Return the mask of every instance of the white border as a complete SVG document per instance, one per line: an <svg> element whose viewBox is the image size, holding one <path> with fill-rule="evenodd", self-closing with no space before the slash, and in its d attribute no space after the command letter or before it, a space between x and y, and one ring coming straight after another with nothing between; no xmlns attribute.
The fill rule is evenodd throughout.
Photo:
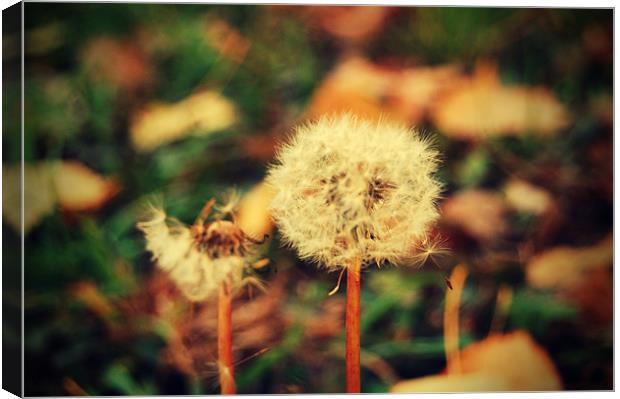
<svg viewBox="0 0 620 399"><path fill-rule="evenodd" d="M592 0L587 2L554 0L536 1L509 1L501 2L484 0L472 1L455 0L449 1L407 1L385 0L380 3L360 0L355 1L351 0L329 1L325 0L307 1L267 1L263 0L245 1L239 0L217 1L188 2L169 0L132 1L111 0L107 3L193 3L216 4L320 4L365 5L424 6L467 6L490 7L530 7L589 8L615 8L615 3L611 1ZM610 397L615 397L615 392L574 392L532 393L492 393L458 394L458 398L472 399L482 397L492 397L499 395L504 398L544 398L569 397L573 398ZM619 114L618 103L614 100L614 230L619 218L615 211L616 199L616 188L619 181L615 156L620 148L619 142L615 138L615 119ZM422 399L454 397L454 394L391 394L389 398L418 398ZM614 311L614 386L618 379L618 367L616 367L618 320ZM619 39L614 9L614 95L617 91L617 82L615 78L618 73L615 55L616 44ZM249 398L275 398L281 395L243 395ZM13 0L0 0L3 10L17 2ZM6 391L0 389L0 399L7 398L14 398L14 396ZM316 397L316 395L295 395L295 397L306 399ZM619 278L618 273L614 273L614 288L618 286ZM614 235L614 254L618 247L618 237ZM614 290L614 309L618 309ZM320 395L324 397L333 397L346 395ZM1 381L2 360L0 356L0 379ZM170 398L183 398L186 396L166 396ZM0 101L0 120L2 115L1 99ZM149 398L144 396L133 396L137 398ZM0 18L0 32L3 26ZM0 77L2 72L2 67L0 62ZM2 282L2 278L0 273L0 287ZM0 306L0 321L1 319L2 311ZM22 135L23 133L23 118L22 120ZM22 245L22 260L23 258L23 243ZM0 141L0 154L2 149ZM28 2L40 2L31 0ZM0 59L2 54L0 49Z"/></svg>

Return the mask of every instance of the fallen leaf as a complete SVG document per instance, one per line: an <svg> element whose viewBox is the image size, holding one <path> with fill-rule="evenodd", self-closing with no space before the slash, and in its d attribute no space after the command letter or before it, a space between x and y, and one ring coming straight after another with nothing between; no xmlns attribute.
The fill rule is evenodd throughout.
<svg viewBox="0 0 620 399"><path fill-rule="evenodd" d="M521 391L550 391L562 389L562 383L557 369L546 351L533 340L529 333L522 331L517 331L501 335L492 335L481 341L470 345L460 352L460 373L456 373L454 369L454 363L449 364L442 374L398 382L389 391L393 393L422 392Z"/></svg>
<svg viewBox="0 0 620 399"><path fill-rule="evenodd" d="M390 393L438 392L478 392L501 391L511 391L508 379L488 371L481 371L479 372L464 374L451 374L453 375L442 374L401 381L391 387Z"/></svg>
<svg viewBox="0 0 620 399"><path fill-rule="evenodd" d="M57 205L68 211L92 211L99 208L117 193L120 187L114 180L105 178L97 174L77 161L55 161L24 165L24 230L26 234L41 221L43 217L52 213ZM21 179L20 166L9 166L3 165L3 215L6 220L17 232L21 232L20 215L20 197Z"/></svg>
<svg viewBox="0 0 620 399"><path fill-rule="evenodd" d="M337 65L334 69L323 81L315 91L308 107L307 114L308 118L316 118L324 114L343 112L352 112L366 118L377 119L384 117L397 117L384 103L384 99L388 92L395 72L378 66L365 59L357 57L353 57L345 60Z"/></svg>
<svg viewBox="0 0 620 399"><path fill-rule="evenodd" d="M275 190L264 182L261 182L252 188L243 198L240 203L236 219L240 228L247 234L261 240L263 236L271 233L274 225L269 209L270 204L275 194Z"/></svg>
<svg viewBox="0 0 620 399"><path fill-rule="evenodd" d="M510 179L505 185L503 189L508 206L518 211L539 215L545 212L551 205L553 200L549 192L541 188L519 179Z"/></svg>
<svg viewBox="0 0 620 399"><path fill-rule="evenodd" d="M469 190L457 193L445 200L442 206L442 221L451 226L456 226L478 240L487 242L495 240L503 235L508 230L508 225L505 218L506 208L502 198L495 192L488 190Z"/></svg>
<svg viewBox="0 0 620 399"><path fill-rule="evenodd" d="M503 376L508 379L509 383L513 390L560 390L562 386L559 374L551 359L544 349L535 342L529 333L520 330L505 334L498 334L492 335L481 341L468 346L461 353L461 369L464 374L481 370L488 370ZM447 368L448 373L452 372L450 363Z"/></svg>
<svg viewBox="0 0 620 399"><path fill-rule="evenodd" d="M439 98L432 111L432 118L436 126L447 136L462 139L482 139L493 136L516 135L530 131L545 136L552 136L569 125L569 117L565 108L554 96L551 91L543 87L515 86L505 86L500 81L495 67L488 64L480 64L472 78L462 80Z"/></svg>
<svg viewBox="0 0 620 399"><path fill-rule="evenodd" d="M26 234L35 226L47 215L53 212L56 202L56 197L53 190L52 180L50 172L46 164L41 163L39 164L24 164L24 188L23 192L24 196L24 233ZM21 233L21 223L20 219L21 201L21 169L20 165L11 166L3 165L3 178L2 182L3 192L3 200L2 204L3 212L3 217L6 221L16 232Z"/></svg>
<svg viewBox="0 0 620 399"><path fill-rule="evenodd" d="M422 122L441 94L462 79L459 68L454 65L444 65L429 67L420 66L407 68L387 67L375 64L361 57L350 57L336 65L316 90L310 102L307 113L311 119L327 113L344 112L353 112L371 119L390 118L401 122L418 124Z"/></svg>
<svg viewBox="0 0 620 399"><path fill-rule="evenodd" d="M120 187L115 180L103 177L80 163L75 161L63 161L50 165L54 187L59 205L65 210L72 211L92 211L98 209L111 198L118 193Z"/></svg>
<svg viewBox="0 0 620 399"><path fill-rule="evenodd" d="M612 237L608 236L598 243L589 247L575 248L567 246L555 247L532 257L526 267L526 276L529 284L538 288L547 288L566 289L574 287L592 271L607 267L613 263L613 242Z"/></svg>
<svg viewBox="0 0 620 399"><path fill-rule="evenodd" d="M213 132L225 129L233 125L237 118L234 104L217 92L208 90L194 94L179 102L172 104L152 103L146 106L144 110L135 115L130 126L130 132L133 145L139 151L150 151L160 146L185 137L191 134L196 135L207 135Z"/></svg>
<svg viewBox="0 0 620 399"><path fill-rule="evenodd" d="M402 71L398 77L392 81L388 101L391 107L404 119L411 123L420 123L425 117L429 109L440 94L455 85L462 77L457 67L452 65L444 65L446 66L408 68Z"/></svg>

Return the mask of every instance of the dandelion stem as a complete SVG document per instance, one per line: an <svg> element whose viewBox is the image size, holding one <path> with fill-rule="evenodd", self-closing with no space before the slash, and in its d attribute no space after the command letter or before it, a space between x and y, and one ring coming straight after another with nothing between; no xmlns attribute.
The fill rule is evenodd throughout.
<svg viewBox="0 0 620 399"><path fill-rule="evenodd" d="M347 393L360 393L360 269L361 267L359 259L355 259L348 265L347 272L347 292L346 315L346 377Z"/></svg>
<svg viewBox="0 0 620 399"><path fill-rule="evenodd" d="M234 370L232 354L232 298L230 282L227 280L222 282L219 289L218 312L218 350L219 376L221 391L222 394L235 394L236 390L234 376Z"/></svg>

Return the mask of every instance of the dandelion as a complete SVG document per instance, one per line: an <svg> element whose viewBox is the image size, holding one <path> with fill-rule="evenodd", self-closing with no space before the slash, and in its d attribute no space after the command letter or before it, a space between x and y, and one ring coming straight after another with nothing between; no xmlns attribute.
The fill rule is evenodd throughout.
<svg viewBox="0 0 620 399"><path fill-rule="evenodd" d="M232 299L235 292L247 283L258 282L248 274L253 265L248 261L252 245L262 243L245 234L234 222L234 204L230 202L221 207L214 220L207 223L207 219L216 201L212 199L206 203L193 226L187 226L175 219L169 218L161 208L151 207L146 218L136 226L145 233L147 247L160 268L167 272L186 297L191 301L202 301L218 293L218 352L221 390L223 394L234 394L236 390L235 385L232 352ZM233 215L233 221L221 219L228 215ZM231 200L235 202L237 195L230 195Z"/></svg>
<svg viewBox="0 0 620 399"><path fill-rule="evenodd" d="M347 271L346 359L347 365L347 392L360 392L359 367L360 269L371 264L403 263L409 259L417 244L426 240L428 228L439 217L435 202L440 192L440 185L433 177L438 161L438 153L430 147L430 143L408 128L382 120L374 122L347 115L324 117L315 122L299 127L290 143L281 148L267 179L277 192L271 204L272 214L286 242L297 250L301 258L315 261L329 271Z"/></svg>

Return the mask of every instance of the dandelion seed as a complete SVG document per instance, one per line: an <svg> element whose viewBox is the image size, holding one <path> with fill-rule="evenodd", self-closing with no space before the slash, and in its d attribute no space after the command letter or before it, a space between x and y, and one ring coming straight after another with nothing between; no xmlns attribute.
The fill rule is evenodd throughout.
<svg viewBox="0 0 620 399"><path fill-rule="evenodd" d="M239 206L240 198L238 191L232 190L226 194L224 204L220 206L215 207L218 212L224 217L229 215L233 217L235 216Z"/></svg>
<svg viewBox="0 0 620 399"><path fill-rule="evenodd" d="M426 264L429 260L439 268L440 266L437 260L442 257L448 255L450 251L445 245L446 242L440 235L432 238L426 236L415 248L416 253L413 256L413 264L421 266Z"/></svg>

